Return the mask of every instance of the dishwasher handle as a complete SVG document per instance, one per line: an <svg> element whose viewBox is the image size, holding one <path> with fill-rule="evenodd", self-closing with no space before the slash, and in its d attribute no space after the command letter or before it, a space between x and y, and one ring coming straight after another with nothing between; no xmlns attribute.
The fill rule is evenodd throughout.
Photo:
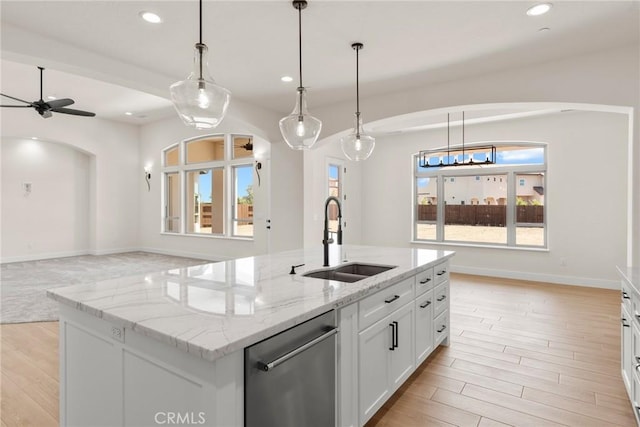
<svg viewBox="0 0 640 427"><path fill-rule="evenodd" d="M259 370L267 372L272 369L284 362L313 346L336 334L340 330L336 327L335 327L322 335L302 345L280 357L268 363L265 363L261 361L257 361L257 366Z"/></svg>

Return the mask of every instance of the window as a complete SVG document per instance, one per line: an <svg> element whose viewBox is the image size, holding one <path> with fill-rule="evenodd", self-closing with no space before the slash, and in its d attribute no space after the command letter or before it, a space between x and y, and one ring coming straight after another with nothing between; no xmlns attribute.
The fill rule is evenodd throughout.
<svg viewBox="0 0 640 427"><path fill-rule="evenodd" d="M546 218L544 198L546 183L546 154L544 145L510 145L497 146L497 164L487 165L482 164L440 168L436 167L420 168L416 154L414 161L414 240L471 244L511 246L546 247ZM434 158L442 154L435 153Z"/></svg>
<svg viewBox="0 0 640 427"><path fill-rule="evenodd" d="M342 172L343 164L331 159L328 164L327 174L328 180L328 196L332 196L338 198L342 206L344 216L344 203L342 191ZM338 226L338 208L335 203L331 203L328 208L328 230L331 232L337 232Z"/></svg>
<svg viewBox="0 0 640 427"><path fill-rule="evenodd" d="M163 198L164 214L162 231L170 233L249 238L253 237L253 147L251 136L222 135L211 135L186 141L163 150L164 185Z"/></svg>
<svg viewBox="0 0 640 427"><path fill-rule="evenodd" d="M252 165L233 166L234 188L234 200L236 201L234 206L233 229L234 236L253 236L253 170Z"/></svg>

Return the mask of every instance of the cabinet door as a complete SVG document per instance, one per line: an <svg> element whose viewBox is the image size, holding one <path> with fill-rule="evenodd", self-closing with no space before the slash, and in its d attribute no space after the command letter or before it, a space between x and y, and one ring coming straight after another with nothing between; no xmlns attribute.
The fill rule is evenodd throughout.
<svg viewBox="0 0 640 427"><path fill-rule="evenodd" d="M414 302L406 305L391 315L391 322L395 327L396 331L394 350L390 352L391 365L390 370L391 375L390 379L392 391L394 391L401 386L404 382L413 372L415 368L415 344L414 340L415 336L414 329Z"/></svg>
<svg viewBox="0 0 640 427"><path fill-rule="evenodd" d="M622 376L628 393L631 394L632 390L631 389L633 362L633 334L631 325L632 321L631 317L627 312L623 305L621 312L621 327L622 347L621 351L622 363Z"/></svg>
<svg viewBox="0 0 640 427"><path fill-rule="evenodd" d="M364 425L367 420L381 407L391 394L391 389L389 385L390 354L393 342L393 327L390 321L390 315L359 333L359 405L360 425Z"/></svg>
<svg viewBox="0 0 640 427"><path fill-rule="evenodd" d="M415 300L415 332L416 366L419 366L429 355L433 349L433 290L430 290Z"/></svg>

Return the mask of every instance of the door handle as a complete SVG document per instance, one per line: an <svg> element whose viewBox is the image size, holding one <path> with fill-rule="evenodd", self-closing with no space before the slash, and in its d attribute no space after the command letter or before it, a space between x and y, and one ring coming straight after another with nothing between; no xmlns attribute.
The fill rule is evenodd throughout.
<svg viewBox="0 0 640 427"><path fill-rule="evenodd" d="M430 281L432 280L430 279L432 278L428 277L425 279L420 281L419 283L421 284L425 284L429 282Z"/></svg>
<svg viewBox="0 0 640 427"><path fill-rule="evenodd" d="M389 324L389 325L391 328L391 346L389 349L389 350L394 351L395 347L394 345L395 341L395 322Z"/></svg>
<svg viewBox="0 0 640 427"><path fill-rule="evenodd" d="M420 305L420 308L425 308L431 304L431 302L432 301L428 300L426 302Z"/></svg>
<svg viewBox="0 0 640 427"><path fill-rule="evenodd" d="M446 299L446 295L444 295L440 296L438 299L437 297L437 301L439 301L440 302L445 300Z"/></svg>
<svg viewBox="0 0 640 427"><path fill-rule="evenodd" d="M625 299L630 299L630 298L627 292L623 291L622 292L622 298Z"/></svg>
<svg viewBox="0 0 640 427"><path fill-rule="evenodd" d="M398 328L398 322L396 321L391 322L395 325L395 335L394 348L398 348Z"/></svg>
<svg viewBox="0 0 640 427"><path fill-rule="evenodd" d="M338 333L339 329L335 327L322 335L302 345L280 357L270 362L266 363L259 361L257 362L257 366L259 370L267 372L291 358L311 347Z"/></svg>
<svg viewBox="0 0 640 427"><path fill-rule="evenodd" d="M627 319L626 318L622 318L621 321L623 327L630 327L630 324L626 323Z"/></svg>
<svg viewBox="0 0 640 427"><path fill-rule="evenodd" d="M437 330L438 334L439 333L443 332L446 328L446 325L442 325L440 329Z"/></svg>
<svg viewBox="0 0 640 427"><path fill-rule="evenodd" d="M446 270L443 270L439 272L438 271L437 275L440 276L444 275L446 272Z"/></svg>

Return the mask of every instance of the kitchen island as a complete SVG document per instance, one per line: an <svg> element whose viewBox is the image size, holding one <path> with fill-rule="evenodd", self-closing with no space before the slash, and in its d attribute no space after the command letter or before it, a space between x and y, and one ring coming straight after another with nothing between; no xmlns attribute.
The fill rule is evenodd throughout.
<svg viewBox="0 0 640 427"><path fill-rule="evenodd" d="M376 398L374 405L358 404L358 373L349 367L358 368L357 334L367 332L393 314L396 307L414 306L419 295L432 295L435 277L418 281L420 274L448 279L448 266L434 272L434 266L445 266L454 252L419 249L352 246L331 246L331 267L354 262L396 266L389 270L353 283L305 277L306 273L322 269L322 248L298 250L246 258L51 290L48 295L60 303L60 425L137 425L179 424L243 426L244 413L243 366L245 348L331 310L337 310L340 330L338 342L338 425L361 425L386 398ZM394 289L398 299L378 310L372 298L388 289ZM439 341L432 338L430 352L437 344L448 342L444 323ZM443 292L437 314L446 313L446 296ZM411 333L418 328L412 308ZM290 274L293 265L301 265L294 274ZM414 369L419 361L412 355ZM398 387L392 385L385 396Z"/></svg>

